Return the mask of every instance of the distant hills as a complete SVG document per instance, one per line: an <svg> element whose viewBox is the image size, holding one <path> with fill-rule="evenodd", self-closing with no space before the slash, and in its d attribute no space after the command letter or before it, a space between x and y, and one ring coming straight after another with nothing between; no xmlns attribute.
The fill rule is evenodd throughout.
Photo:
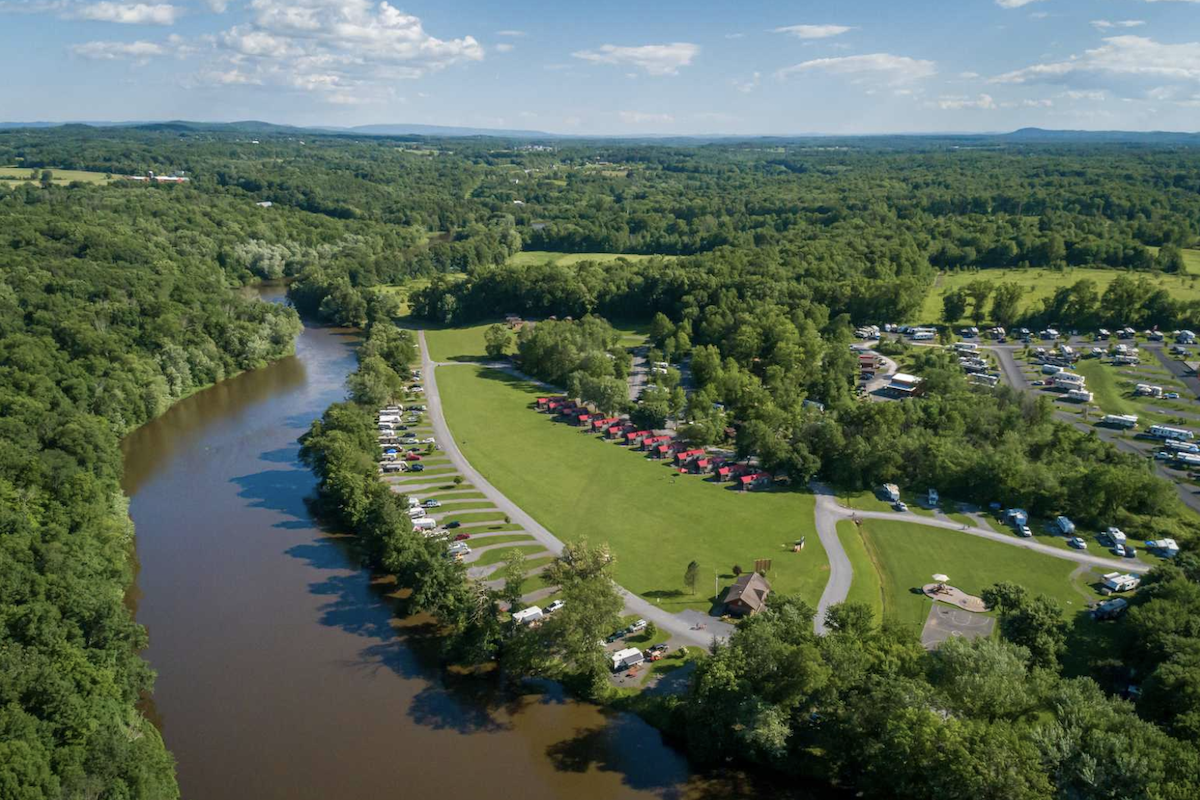
<svg viewBox="0 0 1200 800"><path fill-rule="evenodd" d="M609 139L693 142L700 141L784 141L798 139L837 139L844 140L897 138L1064 144L1081 143L1152 144L1200 145L1200 132L1055 130L1030 127L1006 133L963 133L885 134L866 136L809 133L789 135L767 134L745 135L719 134L667 134L586 135L553 133L535 130L484 128L407 123L375 124L348 127L330 126L292 126L254 120L230 122L173 121L142 121L0 122L0 129L37 129L72 126L132 128L152 131L205 132L290 135L319 134L395 137L410 136L452 138L461 137L492 137L514 139L562 140L569 139Z"/></svg>

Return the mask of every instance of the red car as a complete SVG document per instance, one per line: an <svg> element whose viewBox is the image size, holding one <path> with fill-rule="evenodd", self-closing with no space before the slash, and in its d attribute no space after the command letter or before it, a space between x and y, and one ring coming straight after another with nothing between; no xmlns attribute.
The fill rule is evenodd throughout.
<svg viewBox="0 0 1200 800"><path fill-rule="evenodd" d="M454 537L454 541L459 541L466 540L470 538L470 534L465 532L459 534Z"/></svg>
<svg viewBox="0 0 1200 800"><path fill-rule="evenodd" d="M421 460L421 456L415 453L411 453L405 454L405 460L412 462L419 461Z"/></svg>

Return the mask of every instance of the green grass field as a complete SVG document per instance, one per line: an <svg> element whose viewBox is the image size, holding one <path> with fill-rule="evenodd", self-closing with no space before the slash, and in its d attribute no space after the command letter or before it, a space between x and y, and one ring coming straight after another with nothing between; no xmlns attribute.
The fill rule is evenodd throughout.
<svg viewBox="0 0 1200 800"><path fill-rule="evenodd" d="M949 530L886 520L866 520L862 527L861 541L877 570L885 616L907 626L922 628L931 603L923 594L912 592L930 581L933 574L944 573L950 577L950 583L963 591L977 595L984 589L1000 581L1010 581L1023 585L1033 593L1051 596L1058 600L1071 617L1085 606L1085 600L1074 587L1070 576L1076 565L1071 562ZM839 529L839 536L850 538L854 533L852 525L845 533ZM859 565L855 563L855 579L857 583Z"/></svg>
<svg viewBox="0 0 1200 800"><path fill-rule="evenodd" d="M425 335L430 357L433 361L473 361L488 359L485 348L485 331L496 321L492 321L471 326L454 328L436 329L426 329ZM515 352L514 346L509 352Z"/></svg>
<svg viewBox="0 0 1200 800"><path fill-rule="evenodd" d="M1074 268L1058 271L1039 269L993 269L944 273L926 297L919 320L925 323L942 323L943 299L945 295L975 280L983 280L998 284L1004 282L1015 282L1027 289L1019 310L1025 312L1053 294L1058 288L1070 285L1085 278L1094 281L1101 294L1120 274L1136 278L1143 275L1156 285L1168 289L1174 298L1185 300L1200 299L1200 251L1186 250L1183 255L1193 275L1171 275L1156 273L1140 273L1123 270ZM953 324L972 324L965 316Z"/></svg>
<svg viewBox="0 0 1200 800"><path fill-rule="evenodd" d="M565 541L609 542L617 559L616 578L624 587L673 611L689 608L710 609L715 577L722 592L733 581L732 566L751 568L756 558L774 559L768 576L776 591L797 594L815 605L827 579L828 563L814 529L812 495L797 491L744 494L693 476L679 476L665 465L565 426L528 408L542 390L497 371L467 365L437 368L437 378L449 424L467 458L499 489ZM695 596L683 583L686 566L694 559L702 566ZM801 554L790 553L790 544L807 535L807 546Z"/></svg>
<svg viewBox="0 0 1200 800"><path fill-rule="evenodd" d="M75 181L94 184L104 184L113 180L104 173L87 171L51 169L54 184L62 186ZM11 186L19 185L23 183L38 183L37 179L32 181L28 180L31 171L36 172L39 177L44 168L33 169L24 167L0 167L0 185ZM17 180L9 180L13 177Z"/></svg>
<svg viewBox="0 0 1200 800"><path fill-rule="evenodd" d="M871 607L877 619L883 619L883 596L879 576L855 524L847 519L837 522L837 533L850 561L853 571L853 577L847 598L847 602L861 602Z"/></svg>
<svg viewBox="0 0 1200 800"><path fill-rule="evenodd" d="M631 261L639 261L656 257L651 255L631 254L596 253L562 253L546 251L522 251L510 257L506 263L517 265L538 265L550 263L559 266L572 266L585 261L592 261L602 263L608 263L623 259ZM673 258L673 256L663 256L663 258Z"/></svg>

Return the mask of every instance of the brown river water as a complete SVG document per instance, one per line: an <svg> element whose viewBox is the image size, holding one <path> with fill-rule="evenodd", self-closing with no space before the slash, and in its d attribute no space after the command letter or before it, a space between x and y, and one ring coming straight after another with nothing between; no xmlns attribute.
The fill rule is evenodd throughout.
<svg viewBox="0 0 1200 800"><path fill-rule="evenodd" d="M151 637L145 656L159 675L150 712L178 761L179 783L187 800L289 800L375 796L459 798L723 798L791 795L738 774L701 775L640 718L569 700L553 687L521 696L501 693L490 680L448 674L437 662L426 623L396 619L390 602L337 537L326 534L309 515L304 499L314 491L314 477L297 459L297 439L330 403L343 399L343 378L355 367L351 332L307 326L298 341L295 356L228 380L189 398L125 438L125 485L137 531L138 581L130 599ZM264 289L264 299L279 301L280 289Z"/></svg>

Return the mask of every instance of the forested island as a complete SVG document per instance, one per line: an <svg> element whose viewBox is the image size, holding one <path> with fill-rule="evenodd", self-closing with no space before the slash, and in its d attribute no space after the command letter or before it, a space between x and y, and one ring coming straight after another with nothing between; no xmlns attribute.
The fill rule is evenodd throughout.
<svg viewBox="0 0 1200 800"><path fill-rule="evenodd" d="M572 549L551 571L580 613L536 630L511 630L502 608L515 598L479 588L439 545L414 533L400 495L378 481L374 412L400 395L418 356L408 327L449 328L519 316L539 323L493 334L490 353L606 412L627 413L648 429L671 424L696 447L722 443L798 488L815 479L849 492L896 480L983 505L992 502L1179 543L1184 552L1150 570L1106 650L1065 664L1066 625L1054 600L1002 581L987 591L1000 634L932 650L854 601L830 609L825 637L812 632L813 606L796 597L778 597L699 663L684 693L619 702L651 718L703 764L737 760L879 797L1192 798L1200 791L1200 568L1200 520L1141 457L1060 421L1044 397L968 384L951 355L937 348L902 354L923 379L923 396L899 403L864 403L855 394L854 328L865 324L989 322L1009 326L1200 328L1200 294L1192 292L1200 243L1200 156L1186 144L1055 142L994 137L749 141L710 144L562 141L542 146L496 138L437 139L136 126L120 129L0 130L0 160L37 180L0 180L0 795L18 797L159 798L177 796L171 756L138 705L154 678L139 654L147 639L122 600L132 578L133 532L120 489L120 437L195 391L288 354L303 318L362 329L364 339L346 403L333 406L305 435L303 455L320 480L324 513L357 536L366 564L411 589L411 608L433 613L446 628L445 661L470 667L498 661L508 677L554 677L584 696L612 702L595 643L616 615L609 551L598 541ZM645 325L652 359L688 363L688 392L673 367L633 404L622 394L630 365L614 320ZM287 279L292 307L255 302L238 291L252 282ZM1011 275L1032 272L1057 286L1037 296ZM124 180L152 172L187 176L180 184ZM929 307L940 282L966 275L963 285ZM54 180L64 170L105 180Z"/></svg>

